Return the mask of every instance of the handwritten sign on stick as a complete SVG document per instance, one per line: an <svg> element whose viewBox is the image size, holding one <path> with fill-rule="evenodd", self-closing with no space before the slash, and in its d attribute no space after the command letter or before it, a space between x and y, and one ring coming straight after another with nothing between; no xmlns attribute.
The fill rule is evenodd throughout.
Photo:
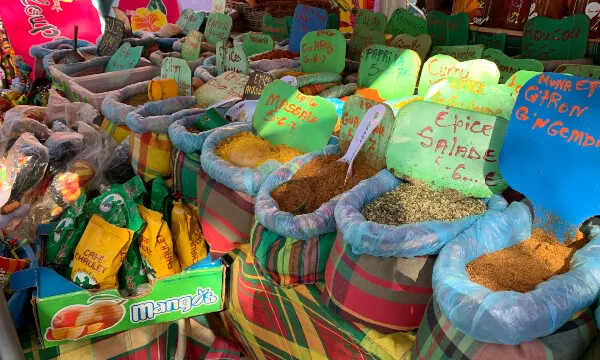
<svg viewBox="0 0 600 360"><path fill-rule="evenodd" d="M326 146L337 121L337 113L334 105L330 102L317 96L310 96L302 94L294 87L280 80L276 80L265 87L259 101L253 117L253 125L259 135L266 140L275 145L284 144L306 153L318 150Z"/></svg>
<svg viewBox="0 0 600 360"><path fill-rule="evenodd" d="M264 88L274 80L271 74L259 71L253 71L250 75L248 82L244 89L243 100L258 100L263 91Z"/></svg>
<svg viewBox="0 0 600 360"><path fill-rule="evenodd" d="M372 45L363 52L360 63L358 81L358 86L374 89L378 91L380 97L386 100L412 95L414 91L421 63L421 60L417 53L411 50L406 50L380 45Z"/></svg>
<svg viewBox="0 0 600 360"><path fill-rule="evenodd" d="M274 49L274 44L273 39L270 35L253 33L246 33L243 38L243 45L247 56L252 56L252 55L270 51Z"/></svg>
<svg viewBox="0 0 600 360"><path fill-rule="evenodd" d="M360 123L369 109L376 105L380 105L384 106L382 120L369 135L367 140L361 149L358 155L359 160L363 160L376 170L380 170L386 167L385 155L388 142L395 121L393 112L389 105L380 103L357 96L350 96L345 103L342 111L339 148L341 153L346 153L355 135Z"/></svg>
<svg viewBox="0 0 600 360"><path fill-rule="evenodd" d="M185 60L171 57L168 57L163 60L161 67L161 78L169 78L174 79L178 86L178 94L181 96L187 96L191 95L191 82L192 78L191 71L188 64Z"/></svg>
<svg viewBox="0 0 600 360"><path fill-rule="evenodd" d="M403 8L398 8L392 13L384 33L396 36L402 34L406 34L415 37L423 34L427 34L428 29L427 20L423 19L412 14L407 10Z"/></svg>
<svg viewBox="0 0 600 360"><path fill-rule="evenodd" d="M106 72L110 72L122 70L126 70L135 68L139 61L143 50L143 46L132 47L129 43L123 43L114 54L109 61L106 68Z"/></svg>
<svg viewBox="0 0 600 360"><path fill-rule="evenodd" d="M377 13L371 12L369 9L359 9L356 17L355 26L362 25L366 26L370 30L374 30L384 32L387 24L387 19L385 14L379 12Z"/></svg>
<svg viewBox="0 0 600 360"><path fill-rule="evenodd" d="M348 56L351 60L358 61L360 60L362 53L368 46L376 44L377 45L385 45L385 35L383 32L375 30L370 30L364 25L357 25L354 29L353 33L352 38L348 47Z"/></svg>
<svg viewBox="0 0 600 360"><path fill-rule="evenodd" d="M530 71L524 70L520 70L513 75L506 81L506 85L511 88L514 94L515 100L518 95L524 84L532 78L540 74L540 72Z"/></svg>
<svg viewBox="0 0 600 360"><path fill-rule="evenodd" d="M123 22L115 18L111 17L107 17L105 20L105 30L103 34L102 38L98 47L98 54L101 56L112 56L116 52L120 45L124 35L124 26Z"/></svg>
<svg viewBox="0 0 600 360"><path fill-rule="evenodd" d="M498 160L508 122L506 119L421 101L417 101L404 106L397 115L395 127L389 142L386 155L388 168L398 176L427 181L435 189L448 188L457 190L466 195L479 198L487 198L494 194L500 193L506 189L507 185L502 178L498 169Z"/></svg>
<svg viewBox="0 0 600 360"><path fill-rule="evenodd" d="M211 13L208 18L205 30L205 34L206 40L209 44L215 45L220 41L227 42L231 30L232 24L232 20L230 16L225 14L219 13Z"/></svg>
<svg viewBox="0 0 600 360"><path fill-rule="evenodd" d="M326 10L301 4L298 4L295 9L290 36L289 50L298 54L300 51L301 40L308 32L320 30L325 30L327 26L328 15Z"/></svg>
<svg viewBox="0 0 600 360"><path fill-rule="evenodd" d="M236 97L240 98L243 96L244 88L248 81L249 77L243 74L234 72L226 72L211 80L196 90L194 94L199 105L206 108L222 101Z"/></svg>
<svg viewBox="0 0 600 360"><path fill-rule="evenodd" d="M430 36L426 34L419 35L416 37L406 34L401 34L394 38L391 43L391 46L401 49L409 49L415 51L419 56L423 63L426 59L428 54L431 49L432 40Z"/></svg>
<svg viewBox="0 0 600 360"><path fill-rule="evenodd" d="M600 164L597 160L600 146L600 123L596 117L600 108L600 92L596 90L600 84L598 80L577 77L553 73L543 73L529 80L523 87L516 101L500 157L500 168L504 177L511 187L527 196L536 207L543 207L566 222L575 226L579 225L587 218L600 213L600 187L598 183L600 176ZM565 233L553 232L563 238Z"/></svg>
<svg viewBox="0 0 600 360"><path fill-rule="evenodd" d="M289 38L289 31L290 25L293 21L293 17L289 16L284 18L276 18L271 15L266 13L263 18L263 25L262 30L263 34L271 36L275 42L278 42Z"/></svg>
<svg viewBox="0 0 600 360"><path fill-rule="evenodd" d="M528 59L549 60L569 60L583 58L586 52L589 30L589 18L584 14L576 14L576 15L558 20L537 16L527 21L523 30L521 50L524 57Z"/></svg>
<svg viewBox="0 0 600 360"><path fill-rule="evenodd" d="M247 75L249 74L249 63L243 47L238 46L231 48L226 48L223 42L218 42L216 48L217 56L216 60L217 70L220 74L228 71L232 71L241 73Z"/></svg>
<svg viewBox="0 0 600 360"><path fill-rule="evenodd" d="M211 13L216 13L214 12L220 13L224 13L226 8L226 0L213 0L212 2L212 6Z"/></svg>
<svg viewBox="0 0 600 360"><path fill-rule="evenodd" d="M117 19L123 22L124 26L124 32L123 30L124 38L127 38L132 37L132 32L131 25L129 19L129 18L126 13L122 10L117 8L118 7L112 7L113 10L116 18Z"/></svg>
<svg viewBox="0 0 600 360"><path fill-rule="evenodd" d="M199 31L193 30L192 29L186 38L181 54L182 58L187 61L194 61L198 59L201 51L202 35Z"/></svg>
<svg viewBox="0 0 600 360"><path fill-rule="evenodd" d="M183 27L188 20L189 22L189 20L191 16L194 12L194 10L190 8L186 8L181 12L179 17L176 21L175 26L176 24L179 28L183 28Z"/></svg>
<svg viewBox="0 0 600 360"><path fill-rule="evenodd" d="M486 49L483 53L482 57L487 60L494 62L497 65L500 72L500 83L504 83L513 75L520 70L524 70L540 72L544 71L544 66L540 61L533 59L514 59L506 55L502 51L495 49Z"/></svg>
<svg viewBox="0 0 600 360"><path fill-rule="evenodd" d="M306 73L319 72L326 72L341 73L344 69L345 65L346 43L342 34L337 30L319 30L321 31L310 32L305 35L301 43L300 62L302 70Z"/></svg>
<svg viewBox="0 0 600 360"><path fill-rule="evenodd" d="M567 64L563 64L558 66L554 72L568 74L576 76L596 79L600 79L600 66L590 65Z"/></svg>
<svg viewBox="0 0 600 360"><path fill-rule="evenodd" d="M473 32L473 44L479 44L483 45L486 49L488 48L497 49L504 52L506 46L507 36L505 33L493 33Z"/></svg>
<svg viewBox="0 0 600 360"><path fill-rule="evenodd" d="M460 46L438 46L433 48L432 52L432 56L440 54L451 56L457 60L462 61L466 61L470 60L481 59L484 49L484 45L464 45Z"/></svg>
<svg viewBox="0 0 600 360"><path fill-rule="evenodd" d="M188 35L192 31L199 31L200 27L204 21L205 17L205 12L195 12L190 8L183 10L178 19L176 23L181 29L184 34Z"/></svg>
<svg viewBox="0 0 600 360"><path fill-rule="evenodd" d="M469 28L468 30L469 20L469 16L465 13L461 13L450 16L437 11L428 12L428 32L432 38L433 46L441 46L464 45L468 44Z"/></svg>

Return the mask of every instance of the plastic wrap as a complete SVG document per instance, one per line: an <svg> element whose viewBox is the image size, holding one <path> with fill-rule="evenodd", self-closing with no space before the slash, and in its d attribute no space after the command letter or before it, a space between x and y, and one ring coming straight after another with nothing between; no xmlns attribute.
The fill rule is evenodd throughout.
<svg viewBox="0 0 600 360"><path fill-rule="evenodd" d="M73 132L75 131L63 123L59 121L55 121L52 125L52 126L51 130L54 132Z"/></svg>
<svg viewBox="0 0 600 360"><path fill-rule="evenodd" d="M18 105L4 113L4 121L11 121L18 118L23 117L29 118L45 124L46 116L46 109L45 107L26 105Z"/></svg>
<svg viewBox="0 0 600 360"><path fill-rule="evenodd" d="M566 273L552 278L538 285L534 291L523 293L509 291L493 292L484 286L471 282L466 271L466 265L484 254L492 253L518 244L530 238L531 234L531 214L529 208L522 203L513 203L503 211L490 211L478 220L475 225L464 232L442 250L434 267L433 278L434 298L444 315L449 318L453 326L471 338L484 342L515 345L552 334L576 314L596 301L600 288L600 227L592 226L588 233L591 241L574 255L570 262L570 270Z"/></svg>
<svg viewBox="0 0 600 360"><path fill-rule="evenodd" d="M264 182L259 191L256 199L255 212L258 222L269 230L285 237L305 240L316 237L325 233L336 231L334 212L339 196L334 198L322 205L314 213L299 215L294 215L290 213L281 211L277 203L271 196L271 192L280 185L291 179L300 168L314 159L320 156L337 154L339 149L337 145L330 145L318 151L303 155L285 164L272 173Z"/></svg>
<svg viewBox="0 0 600 360"><path fill-rule="evenodd" d="M44 144L48 148L49 154L49 162L47 172L47 176L52 176L67 162L76 156L83 148L84 139L82 134L71 132L56 132L51 134Z"/></svg>
<svg viewBox="0 0 600 360"><path fill-rule="evenodd" d="M192 96L179 96L168 99L152 102L146 104L126 116L126 124L133 132L141 134L152 132L162 134L167 134L169 126L174 122L173 114L178 111L188 108L196 104L196 99Z"/></svg>
<svg viewBox="0 0 600 360"><path fill-rule="evenodd" d="M0 126L0 154L2 158L6 152L8 152L18 138L23 134L28 133L34 136L41 142L46 141L50 136L52 132L47 126L35 120L24 117L14 117L9 121L4 121Z"/></svg>
<svg viewBox="0 0 600 360"><path fill-rule="evenodd" d="M91 125L99 115L98 111L91 105L79 102L71 102L58 94L55 90L51 89L50 92L48 105L46 109L46 124L51 125L54 121L61 120L68 126L73 126L77 121L81 121Z"/></svg>
<svg viewBox="0 0 600 360"><path fill-rule="evenodd" d="M380 196L397 188L403 181L394 176L387 170L382 170L375 176L362 182L351 190L342 195L336 206L335 213L336 223L346 242L350 244L354 253L358 255L365 254L382 257L397 257L410 258L418 256L436 255L449 242L465 230L473 225L478 219L485 215L476 215L453 221L433 221L395 226L380 224L366 220L361 212L366 205ZM498 212L507 208L507 202L500 196L494 196L487 200L489 210Z"/></svg>
<svg viewBox="0 0 600 360"><path fill-rule="evenodd" d="M121 125L125 125L125 121L127 114L128 114L136 109L136 107L122 102L133 96L146 93L148 92L148 85L151 81L145 81L126 86L118 91L109 93L103 100L101 110L103 115L114 124L119 126Z"/></svg>

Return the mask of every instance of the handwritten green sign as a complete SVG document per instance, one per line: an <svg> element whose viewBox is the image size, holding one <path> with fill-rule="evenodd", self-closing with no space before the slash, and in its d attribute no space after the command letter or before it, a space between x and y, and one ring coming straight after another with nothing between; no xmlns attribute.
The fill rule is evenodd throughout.
<svg viewBox="0 0 600 360"><path fill-rule="evenodd" d="M366 26L369 30L373 30L381 32L384 32L387 23L387 19L385 14L378 12L379 13L374 13L367 9L360 8L356 17L355 26L362 25Z"/></svg>
<svg viewBox="0 0 600 360"><path fill-rule="evenodd" d="M402 34L406 34L415 37L423 34L427 34L428 29L427 20L414 15L404 8L398 8L392 13L384 33L396 36Z"/></svg>
<svg viewBox="0 0 600 360"><path fill-rule="evenodd" d="M193 30L189 32L189 33L185 40L181 54L182 58L187 61L194 61L198 59L201 51L202 35L199 31Z"/></svg>
<svg viewBox="0 0 600 360"><path fill-rule="evenodd" d="M176 23L181 29L183 33L187 35L192 31L198 31L205 19L205 12L195 12L190 8L183 10L180 16Z"/></svg>
<svg viewBox="0 0 600 360"><path fill-rule="evenodd" d="M528 59L549 60L570 60L583 58L586 52L589 30L589 18L584 14L578 14L558 20L537 16L527 21L523 31L522 38L521 51L524 57Z"/></svg>
<svg viewBox="0 0 600 360"><path fill-rule="evenodd" d="M249 76L249 62L243 47L239 46L235 46L232 48L226 48L223 42L218 42L216 48L216 58L217 72L221 74L229 71L238 72Z"/></svg>
<svg viewBox="0 0 600 360"><path fill-rule="evenodd" d="M447 55L452 57L460 61L465 61L479 59L481 58L484 50L484 45L463 45L461 46L438 46L433 48L432 52L432 56L440 54Z"/></svg>
<svg viewBox="0 0 600 360"><path fill-rule="evenodd" d="M469 37L469 17L466 13L462 13L450 16L437 11L428 12L428 33L432 38L433 46L467 45Z"/></svg>
<svg viewBox="0 0 600 360"><path fill-rule="evenodd" d="M101 56L112 56L119 48L124 35L124 25L122 21L118 19L111 17L107 17L105 20L105 30L103 34L102 38L98 47L98 54Z"/></svg>
<svg viewBox="0 0 600 360"><path fill-rule="evenodd" d="M506 85L500 84L488 84L477 81L452 78L450 79L443 79L431 86L424 99L426 101L449 106L463 109L494 116L502 117L506 119L510 118L514 104L516 98L511 88Z"/></svg>
<svg viewBox="0 0 600 360"><path fill-rule="evenodd" d="M301 42L300 63L302 69L304 73L321 72L327 72L340 73L344 70L345 64L346 42L343 35L337 30L321 30L307 33L303 38Z"/></svg>
<svg viewBox="0 0 600 360"><path fill-rule="evenodd" d="M271 36L264 34L246 33L243 38L243 45L247 56L252 56L252 55L270 51L274 49L274 44L273 39Z"/></svg>
<svg viewBox="0 0 600 360"><path fill-rule="evenodd" d="M513 75L520 70L524 70L540 72L544 71L544 66L540 61L532 59L514 59L506 55L498 49L486 49L483 53L483 58L495 63L500 71L500 83L504 83Z"/></svg>
<svg viewBox="0 0 600 360"><path fill-rule="evenodd" d="M327 25L327 29L332 29L339 30L339 26L340 22L339 16L336 14L329 14L328 17Z"/></svg>
<svg viewBox="0 0 600 360"><path fill-rule="evenodd" d="M377 90L380 97L386 100L398 98L413 95L421 63L421 59L417 53L411 50L400 49L381 45L371 45L363 52L360 63L358 79L358 86Z"/></svg>
<svg viewBox="0 0 600 360"><path fill-rule="evenodd" d="M221 101L227 100L235 97L242 98L244 92L244 88L249 79L249 76L240 73L232 72L226 72L212 79L204 85L197 89L194 94L199 105L205 108L207 108Z"/></svg>
<svg viewBox="0 0 600 360"><path fill-rule="evenodd" d="M556 68L555 72L560 73L568 74L576 76L596 79L600 79L600 66L589 65L569 64L562 64Z"/></svg>
<svg viewBox="0 0 600 360"><path fill-rule="evenodd" d="M125 42L120 46L111 58L108 63L105 72L109 72L132 69L135 68L139 61L143 50L143 46L139 46L133 47L129 43Z"/></svg>
<svg viewBox="0 0 600 360"><path fill-rule="evenodd" d="M426 59L428 54L431 49L431 43L432 45L431 37L427 34L423 34L416 37L406 34L401 34L394 38L391 43L391 46L401 49L409 49L415 51L420 57L423 63Z"/></svg>
<svg viewBox="0 0 600 360"><path fill-rule="evenodd" d="M354 31L349 45L348 46L348 56L351 60L358 61L360 60L363 50L372 44L383 45L385 44L385 33L375 30L369 30L365 25L359 25L354 28Z"/></svg>
<svg viewBox="0 0 600 360"><path fill-rule="evenodd" d="M219 13L211 13L208 18L205 30L205 34L206 40L209 44L215 45L220 41L227 42L231 30L232 24L232 20L230 16L225 14Z"/></svg>
<svg viewBox="0 0 600 360"><path fill-rule="evenodd" d="M191 82L192 78L191 71L188 64L185 60L171 57L166 57L163 61L161 65L161 79L169 78L174 79L178 86L178 95L183 96L190 96L192 93L192 89Z"/></svg>
<svg viewBox="0 0 600 360"><path fill-rule="evenodd" d="M358 154L357 158L377 170L385 168L386 162L385 155L388 142L395 120L393 110L385 103L385 113L380 123L372 132ZM345 103L342 111L340 135L339 149L342 154L346 153L354 137L360 123L369 109L373 106L381 103L356 96L350 96Z"/></svg>
<svg viewBox="0 0 600 360"><path fill-rule="evenodd" d="M506 85L511 88L514 94L514 98L516 99L523 85L532 78L540 74L540 72L521 70L514 74L506 81Z"/></svg>
<svg viewBox="0 0 600 360"><path fill-rule="evenodd" d="M497 49L504 52L506 46L507 36L505 33L490 33L476 32L472 32L473 36L473 44L479 44L483 45L486 49L488 48Z"/></svg>
<svg viewBox="0 0 600 360"><path fill-rule="evenodd" d="M310 96L302 94L294 87L280 80L276 80L264 88L253 116L253 125L259 135L264 139L275 145L284 144L305 153L318 150L326 146L329 140L338 119L335 107L332 103L318 96Z"/></svg>
<svg viewBox="0 0 600 360"><path fill-rule="evenodd" d="M418 93L421 96L425 96L430 87L438 81L444 78L457 78L462 79L475 80L487 83L497 84L500 77L500 73L496 65L492 62L482 59L461 62L447 55L435 55L427 60L422 69L419 82Z"/></svg>
<svg viewBox="0 0 600 360"><path fill-rule="evenodd" d="M508 124L506 119L438 104L416 101L405 106L398 114L393 132L388 145L386 156L388 169L398 176L408 178L426 181L435 189L454 189L468 196L479 198L486 198L505 190L508 186L501 177L498 167L498 159Z"/></svg>
<svg viewBox="0 0 600 360"><path fill-rule="evenodd" d="M271 15L266 13L263 18L263 34L271 36L275 42L278 42L289 38L289 29L291 28L291 24L293 20L293 16L288 16L284 18L276 18Z"/></svg>

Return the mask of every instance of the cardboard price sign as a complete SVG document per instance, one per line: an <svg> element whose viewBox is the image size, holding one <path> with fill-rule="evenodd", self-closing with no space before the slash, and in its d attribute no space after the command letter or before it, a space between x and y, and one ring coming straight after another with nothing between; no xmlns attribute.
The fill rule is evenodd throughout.
<svg viewBox="0 0 600 360"><path fill-rule="evenodd" d="M259 135L264 139L275 145L284 144L305 153L318 150L327 145L338 118L335 106L330 102L317 96L308 96L301 93L294 87L280 80L276 80L265 87L259 101L253 117L253 125Z"/></svg>
<svg viewBox="0 0 600 360"><path fill-rule="evenodd" d="M477 81L452 78L453 79L444 79L431 86L424 99L426 101L485 114L509 119L512 111L515 100L514 94L511 88L505 85L497 84L488 84Z"/></svg>
<svg viewBox="0 0 600 360"><path fill-rule="evenodd" d="M589 65L569 64L564 64L558 66L555 71L555 72L559 73L568 74L576 76L596 79L600 79L600 66Z"/></svg>
<svg viewBox="0 0 600 360"><path fill-rule="evenodd" d="M129 43L123 43L111 58L107 64L105 72L109 72L132 69L135 68L139 61L143 50L143 46L132 47Z"/></svg>
<svg viewBox="0 0 600 360"><path fill-rule="evenodd" d="M180 27L183 33L187 35L192 31L198 31L205 19L205 12L195 12L189 8L183 11L175 24Z"/></svg>
<svg viewBox="0 0 600 360"><path fill-rule="evenodd" d="M122 10L117 8L118 7L112 7L113 10L116 18L117 19L124 23L124 29L123 33L125 39L126 38L132 37L132 31L130 22L129 18L126 13Z"/></svg>
<svg viewBox="0 0 600 360"><path fill-rule="evenodd" d="M365 118L367 111L377 104L383 106L383 115L381 121L368 136L366 141L358 153L358 158L377 170L385 168L386 161L385 155L389 138L395 121L393 111L387 104L383 104L357 96L350 96L345 103L342 111L339 148L341 153L346 153L357 132L359 125Z"/></svg>
<svg viewBox="0 0 600 360"><path fill-rule="evenodd" d="M300 62L302 70L306 73L319 72L326 72L341 73L345 67L346 43L342 34L337 30L320 30L322 31L310 32L304 36L301 43Z"/></svg>
<svg viewBox="0 0 600 360"><path fill-rule="evenodd" d="M98 47L98 54L101 56L112 56L116 52L120 45L124 35L124 26L123 22L115 18L111 17L107 17L105 20L105 30L103 34L102 38Z"/></svg>
<svg viewBox="0 0 600 360"><path fill-rule="evenodd" d="M249 79L244 89L243 100L258 100L262 93L264 88L274 80L271 74L258 71L253 71L250 75Z"/></svg>
<svg viewBox="0 0 600 360"><path fill-rule="evenodd" d="M428 29L427 20L421 18L412 14L407 10L403 8L398 8L392 13L384 33L396 36L402 34L406 34L415 37L423 34L427 34Z"/></svg>
<svg viewBox="0 0 600 360"><path fill-rule="evenodd" d="M161 79L169 78L174 79L178 86L178 94L181 96L188 96L192 94L191 90L192 90L191 82L192 78L191 71L188 64L185 60L171 57L168 57L163 60L161 67Z"/></svg>
<svg viewBox="0 0 600 360"><path fill-rule="evenodd" d="M432 56L440 54L451 56L457 60L461 61L465 61L479 59L481 58L484 50L484 45L463 45L461 46L438 46L433 48L432 52Z"/></svg>
<svg viewBox="0 0 600 360"><path fill-rule="evenodd" d="M355 22L355 26L362 25L366 26L369 30L373 30L381 32L384 32L387 23L387 19L385 14L378 12L379 13L374 13L367 9L362 9L361 7L358 11Z"/></svg>
<svg viewBox="0 0 600 360"><path fill-rule="evenodd" d="M514 74L521 70L541 72L544 70L544 66L540 61L532 59L514 59L506 55L498 49L486 49L483 54L483 58L493 62L497 65L500 72L500 83L504 83Z"/></svg>
<svg viewBox="0 0 600 360"><path fill-rule="evenodd" d="M225 72L232 71L241 73L247 75L249 74L249 66L248 59L243 48L239 46L231 48L226 48L223 42L218 42L216 48L217 55L216 59L217 71L221 74Z"/></svg>
<svg viewBox="0 0 600 360"><path fill-rule="evenodd" d="M391 43L391 46L401 49L409 49L415 51L420 57L423 63L426 59L428 54L431 49L432 40L430 36L426 34L419 35L416 37L406 34L401 34L394 38Z"/></svg>
<svg viewBox="0 0 600 360"><path fill-rule="evenodd" d="M504 177L511 187L527 196L537 209L543 208L560 219L552 219L561 226L550 229L561 239L589 217L600 213L600 187L598 181L600 174L600 162L597 161L600 144L600 123L596 117L600 108L600 92L597 91L598 81L594 80L554 73L542 73L528 81L521 90L516 102L506 135L500 158L500 168ZM541 214L536 210L536 219Z"/></svg>
<svg viewBox="0 0 600 360"><path fill-rule="evenodd" d="M360 60L363 51L369 46L374 44L377 45L385 45L385 33L375 30L371 30L367 29L365 25L359 25L354 28L352 38L348 47L348 56L351 60L358 61Z"/></svg>
<svg viewBox="0 0 600 360"><path fill-rule="evenodd" d="M380 97L386 100L412 95L417 81L421 64L421 60L417 53L411 50L406 50L380 45L372 45L365 50L361 58L359 70L358 81L358 86L374 89L378 91Z"/></svg>
<svg viewBox="0 0 600 360"><path fill-rule="evenodd" d="M398 176L427 181L434 189L451 188L471 197L486 198L502 192L508 187L502 178L498 168L498 162L508 121L505 119L469 111L421 101L416 101L405 106L396 117L396 123L388 145L386 156L388 169Z"/></svg>
<svg viewBox="0 0 600 360"><path fill-rule="evenodd" d="M493 34L478 32L473 32L473 44L479 44L483 45L487 50L488 48L497 49L504 52L506 46L507 36L505 33Z"/></svg>
<svg viewBox="0 0 600 360"><path fill-rule="evenodd" d="M298 4L295 9L290 35L289 50L296 53L300 53L301 42L302 38L309 32L321 30L325 30L327 26L328 15L326 10L301 4Z"/></svg>
<svg viewBox="0 0 600 360"><path fill-rule="evenodd" d="M532 78L540 74L540 72L520 70L509 78L506 83L507 86L513 90L515 100L517 98L523 85Z"/></svg>
<svg viewBox="0 0 600 360"><path fill-rule="evenodd" d="M199 58L201 50L202 37L202 33L193 29L187 36L182 49L181 56L184 60L189 61L194 61Z"/></svg>
<svg viewBox="0 0 600 360"><path fill-rule="evenodd" d="M231 30L232 24L232 20L230 16L225 14L219 13L211 13L208 18L207 23L205 30L205 34L206 40L209 44L215 45L220 41L227 43L228 38Z"/></svg>
<svg viewBox="0 0 600 360"><path fill-rule="evenodd" d="M211 13L225 13L226 5L226 0L213 0L212 6Z"/></svg>
<svg viewBox="0 0 600 360"><path fill-rule="evenodd" d="M224 100L235 98L240 98L243 96L244 88L249 79L249 76L235 72L225 72L198 88L194 94L199 105L206 108Z"/></svg>
<svg viewBox="0 0 600 360"><path fill-rule="evenodd" d="M466 13L462 13L450 16L437 11L428 12L428 33L432 38L433 46L441 46L464 45L468 44L469 28L468 30L469 21L469 17Z"/></svg>
<svg viewBox="0 0 600 360"><path fill-rule="evenodd" d="M577 14L570 17L564 18L560 20L556 20L543 17L535 17L527 21L524 28L522 36L522 46L521 51L524 57L529 59L548 60L569 60L583 58L586 53L589 30L589 18L584 14Z"/></svg>
<svg viewBox="0 0 600 360"><path fill-rule="evenodd" d="M243 38L243 45L245 52L247 56L252 56L252 55L270 51L274 49L274 44L273 39L271 36L264 34L246 33Z"/></svg>
<svg viewBox="0 0 600 360"><path fill-rule="evenodd" d="M438 81L444 78L455 78L473 80L489 83L497 84L500 77L500 73L496 65L488 60L480 59L461 62L447 55L436 55L428 59L421 72L421 77L419 81L418 94L421 96L425 96L430 87Z"/></svg>
<svg viewBox="0 0 600 360"><path fill-rule="evenodd" d="M263 18L263 25L262 30L263 34L271 36L276 43L289 38L289 30L293 21L293 17L289 16L282 18L274 18L271 14L266 13Z"/></svg>

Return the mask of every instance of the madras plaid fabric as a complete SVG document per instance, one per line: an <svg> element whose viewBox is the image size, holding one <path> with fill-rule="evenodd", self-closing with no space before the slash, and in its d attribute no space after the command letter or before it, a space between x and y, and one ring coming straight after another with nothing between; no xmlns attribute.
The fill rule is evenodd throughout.
<svg viewBox="0 0 600 360"><path fill-rule="evenodd" d="M362 323L382 333L389 333L414 329L418 328L433 293L432 284L432 272L436 256L411 258L377 257L369 255L357 255L353 253L350 245L343 240L342 234L338 233L325 270L325 288L322 299L327 306L346 320Z"/></svg>
<svg viewBox="0 0 600 360"><path fill-rule="evenodd" d="M148 182L158 176L167 177L169 173L172 144L167 134L162 134L150 132L144 134L140 134L132 132L130 142L131 163L134 170L144 181Z"/></svg>
<svg viewBox="0 0 600 360"><path fill-rule="evenodd" d="M104 118L101 127L103 129L115 140L116 144L120 144L124 140L129 137L131 132L127 126L123 125L117 125L112 122L106 118Z"/></svg>
<svg viewBox="0 0 600 360"><path fill-rule="evenodd" d="M595 341L591 344L584 356L580 359L583 360L595 360L600 359L600 337L596 337Z"/></svg>
<svg viewBox="0 0 600 360"><path fill-rule="evenodd" d="M269 230L255 220L251 232L251 241L252 253L259 268L263 271L264 275L279 285L286 286L301 284L312 284L324 281L325 268L335 237L337 233L327 233L315 238L307 240L301 240L293 238L287 238Z"/></svg>
<svg viewBox="0 0 600 360"><path fill-rule="evenodd" d="M186 201L190 202L197 206L198 206L197 191L197 179L198 173L201 168L200 155L196 153L185 153L173 147L171 162L171 177L173 180L173 187L176 193L182 194Z"/></svg>
<svg viewBox="0 0 600 360"><path fill-rule="evenodd" d="M345 321L325 307L319 301L320 291L317 285L301 285L293 287L281 287L273 284L262 276L245 251L236 250L230 253L234 258L229 279L226 311L221 312L229 331L242 346L244 354L253 359L267 360L278 359L335 359L345 360L358 359L398 359L402 354L392 353L387 350L399 348L383 345L387 341L380 339L381 343L375 342L376 336L367 336L365 330ZM408 349L410 340L403 345ZM244 245L241 249L245 250L249 245Z"/></svg>
<svg viewBox="0 0 600 360"><path fill-rule="evenodd" d="M219 258L232 250L249 241L250 233L254 216L255 197L231 189L211 178L201 168L198 170L197 183L198 206L200 223L206 240L210 247L210 254L213 259Z"/></svg>
<svg viewBox="0 0 600 360"><path fill-rule="evenodd" d="M469 359L484 360L579 360L587 348L597 335L596 321L592 310L588 309L578 317L568 322L556 332L549 336L515 346L503 345L479 342L466 336L453 327L448 318L441 313L436 303L432 300L429 305L418 332L412 355L413 360L435 359L444 360L465 360Z"/></svg>

